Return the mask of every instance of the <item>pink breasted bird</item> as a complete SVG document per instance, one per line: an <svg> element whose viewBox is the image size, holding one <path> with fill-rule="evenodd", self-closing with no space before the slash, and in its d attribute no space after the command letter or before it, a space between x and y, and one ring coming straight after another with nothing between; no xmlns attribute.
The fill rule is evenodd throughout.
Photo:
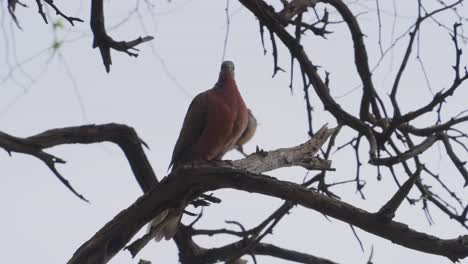
<svg viewBox="0 0 468 264"><path fill-rule="evenodd" d="M230 150L234 147L245 130L249 119L247 108L237 87L234 74L234 63L230 61L224 61L221 66L218 80L213 88L199 94L193 99L186 114L178 139L174 148L170 165L174 168L191 162L200 161L220 160L226 152ZM175 233L182 214L181 210L170 209L163 212L154 219L151 224L151 228L156 228L155 234L155 240L160 241L163 237L167 240L173 237Z"/></svg>

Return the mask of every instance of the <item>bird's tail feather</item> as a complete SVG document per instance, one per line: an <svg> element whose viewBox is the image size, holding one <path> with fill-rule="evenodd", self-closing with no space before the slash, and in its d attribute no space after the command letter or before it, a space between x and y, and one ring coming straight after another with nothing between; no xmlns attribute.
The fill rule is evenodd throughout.
<svg viewBox="0 0 468 264"><path fill-rule="evenodd" d="M182 212L176 209L167 209L154 218L150 224L148 228L148 233L154 234L155 241L161 241L163 237L167 240L171 239L175 235L177 228L182 216Z"/></svg>

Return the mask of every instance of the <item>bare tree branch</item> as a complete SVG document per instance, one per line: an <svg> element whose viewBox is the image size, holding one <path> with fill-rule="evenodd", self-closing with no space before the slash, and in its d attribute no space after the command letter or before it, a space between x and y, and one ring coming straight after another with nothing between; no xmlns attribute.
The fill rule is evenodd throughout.
<svg viewBox="0 0 468 264"><path fill-rule="evenodd" d="M0 148L4 149L8 152L16 152L23 153L35 156L42 160L59 162L62 161L42 151L45 149L64 144L88 144L102 142L111 142L119 145L129 162L137 180L144 192L148 191L157 184L157 179L151 166L141 146L146 144L140 139L133 128L124 125L116 124L105 124L103 125L89 125L48 130L37 135L26 138L16 138L0 132Z"/></svg>
<svg viewBox="0 0 468 264"><path fill-rule="evenodd" d="M235 166L245 168L249 168L249 171L256 173L270 171L281 167L300 166L310 170L332 170L330 161L325 160L315 156L331 134L336 130L334 129L328 129L324 126L307 142L296 147L291 148L279 149L268 152L258 152L244 159L235 162ZM259 158L263 162L258 162Z"/></svg>
<svg viewBox="0 0 468 264"><path fill-rule="evenodd" d="M340 14L348 26L351 33L354 46L355 65L363 84L363 93L360 110L360 118L365 121L369 120L369 106L372 106L373 114L380 119L381 117L376 101L377 96L371 77L372 75L370 71L367 52L363 39L364 35L361 30L358 21L346 4L340 0L320 0L323 2L332 5Z"/></svg>
<svg viewBox="0 0 468 264"><path fill-rule="evenodd" d="M393 219L396 211L407 196L417 179L420 175L421 171L417 171L414 175L409 178L399 189L395 194L377 213L380 217L386 221Z"/></svg>
<svg viewBox="0 0 468 264"><path fill-rule="evenodd" d="M353 225L371 233L389 240L397 244L423 252L444 256L453 261L465 258L468 254L468 236L452 239L442 239L416 231L401 223L393 221L385 222L375 215L345 203L319 194L309 189L293 183L281 181L267 176L251 173L245 170L232 167L214 167L210 165L199 165L180 169L164 180L152 190L140 198L132 205L114 218L77 250L73 257L68 263L105 263L124 247L140 228L165 209L176 207L179 202L193 198L204 192L224 188L230 188L267 195L290 201L325 214Z"/></svg>
<svg viewBox="0 0 468 264"><path fill-rule="evenodd" d="M110 70L110 66L112 63L110 51L112 49L126 53L130 56L137 57L138 54L129 50L139 51L134 47L140 44L154 39L154 36L139 37L134 40L130 41L116 41L107 34L104 21L104 6L103 0L92 0L91 9L91 28L94 35L93 48L99 47L105 68L108 73Z"/></svg>
<svg viewBox="0 0 468 264"><path fill-rule="evenodd" d="M49 5L56 13L58 15L62 17L66 20L73 26L74 26L74 21L83 22L84 22L82 19L75 17L68 16L63 13L54 3L53 0L36 0L36 2L38 6L39 11L38 11L46 23L48 23L47 18L43 10L42 4L41 1L43 1Z"/></svg>
<svg viewBox="0 0 468 264"><path fill-rule="evenodd" d="M462 162L455 153L449 141L449 139L447 135L446 134L442 134L442 140L446 149L448 155L465 180L465 187L468 186L468 172L466 168L465 169L466 161Z"/></svg>
<svg viewBox="0 0 468 264"><path fill-rule="evenodd" d="M288 2L280 12L278 12L278 17L282 20L284 25L288 25L287 24L291 19L297 15L306 11L308 7L312 7L319 1L315 0L295 0Z"/></svg>
<svg viewBox="0 0 468 264"><path fill-rule="evenodd" d="M401 162L412 158L422 153L428 149L440 138L439 135L434 135L429 137L419 144L419 145L412 147L408 150L400 155L388 158L374 159L370 161L373 165L378 165L391 166Z"/></svg>
<svg viewBox="0 0 468 264"><path fill-rule="evenodd" d="M39 147L30 144L24 143L24 140L7 134L0 131L0 147L6 151L11 155L12 152L27 154L35 157L44 162L46 165L54 174L71 192L84 201L89 202L86 198L75 190L71 185L68 180L63 177L57 170L55 166L56 163L65 163L65 161L59 158L45 152Z"/></svg>
<svg viewBox="0 0 468 264"><path fill-rule="evenodd" d="M274 257L296 262L310 264L336 264L336 262L321 258L311 255L278 247L274 245L263 243L259 243L256 247L252 249L252 254L273 256Z"/></svg>

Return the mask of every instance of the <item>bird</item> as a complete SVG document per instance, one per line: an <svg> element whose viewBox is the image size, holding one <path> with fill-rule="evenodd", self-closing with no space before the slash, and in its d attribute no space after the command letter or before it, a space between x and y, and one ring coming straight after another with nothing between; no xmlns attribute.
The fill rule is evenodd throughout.
<svg viewBox="0 0 468 264"><path fill-rule="evenodd" d="M224 61L221 66L217 82L215 83L214 87L199 94L193 99L188 109L178 138L175 145L169 167L173 170L178 167L183 165L200 161L206 161L221 160L224 154L235 147L248 125L249 115L246 105L238 89L235 79L235 67L233 61ZM183 212L183 208L173 208L165 211L154 218L150 226L150 230L154 229L154 237L156 241L160 241L163 237L167 240L171 239L175 234Z"/></svg>

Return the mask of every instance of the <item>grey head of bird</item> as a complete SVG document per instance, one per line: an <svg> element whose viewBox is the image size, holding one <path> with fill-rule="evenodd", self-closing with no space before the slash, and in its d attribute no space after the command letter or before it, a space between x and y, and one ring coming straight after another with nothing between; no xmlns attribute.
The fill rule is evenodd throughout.
<svg viewBox="0 0 468 264"><path fill-rule="evenodd" d="M231 61L224 61L221 66L221 72L224 73L233 73L235 68L234 63Z"/></svg>
<svg viewBox="0 0 468 264"><path fill-rule="evenodd" d="M221 65L221 67L218 80L215 86L215 88L220 88L224 87L225 82L228 81L234 81L234 63L231 61L224 61Z"/></svg>

